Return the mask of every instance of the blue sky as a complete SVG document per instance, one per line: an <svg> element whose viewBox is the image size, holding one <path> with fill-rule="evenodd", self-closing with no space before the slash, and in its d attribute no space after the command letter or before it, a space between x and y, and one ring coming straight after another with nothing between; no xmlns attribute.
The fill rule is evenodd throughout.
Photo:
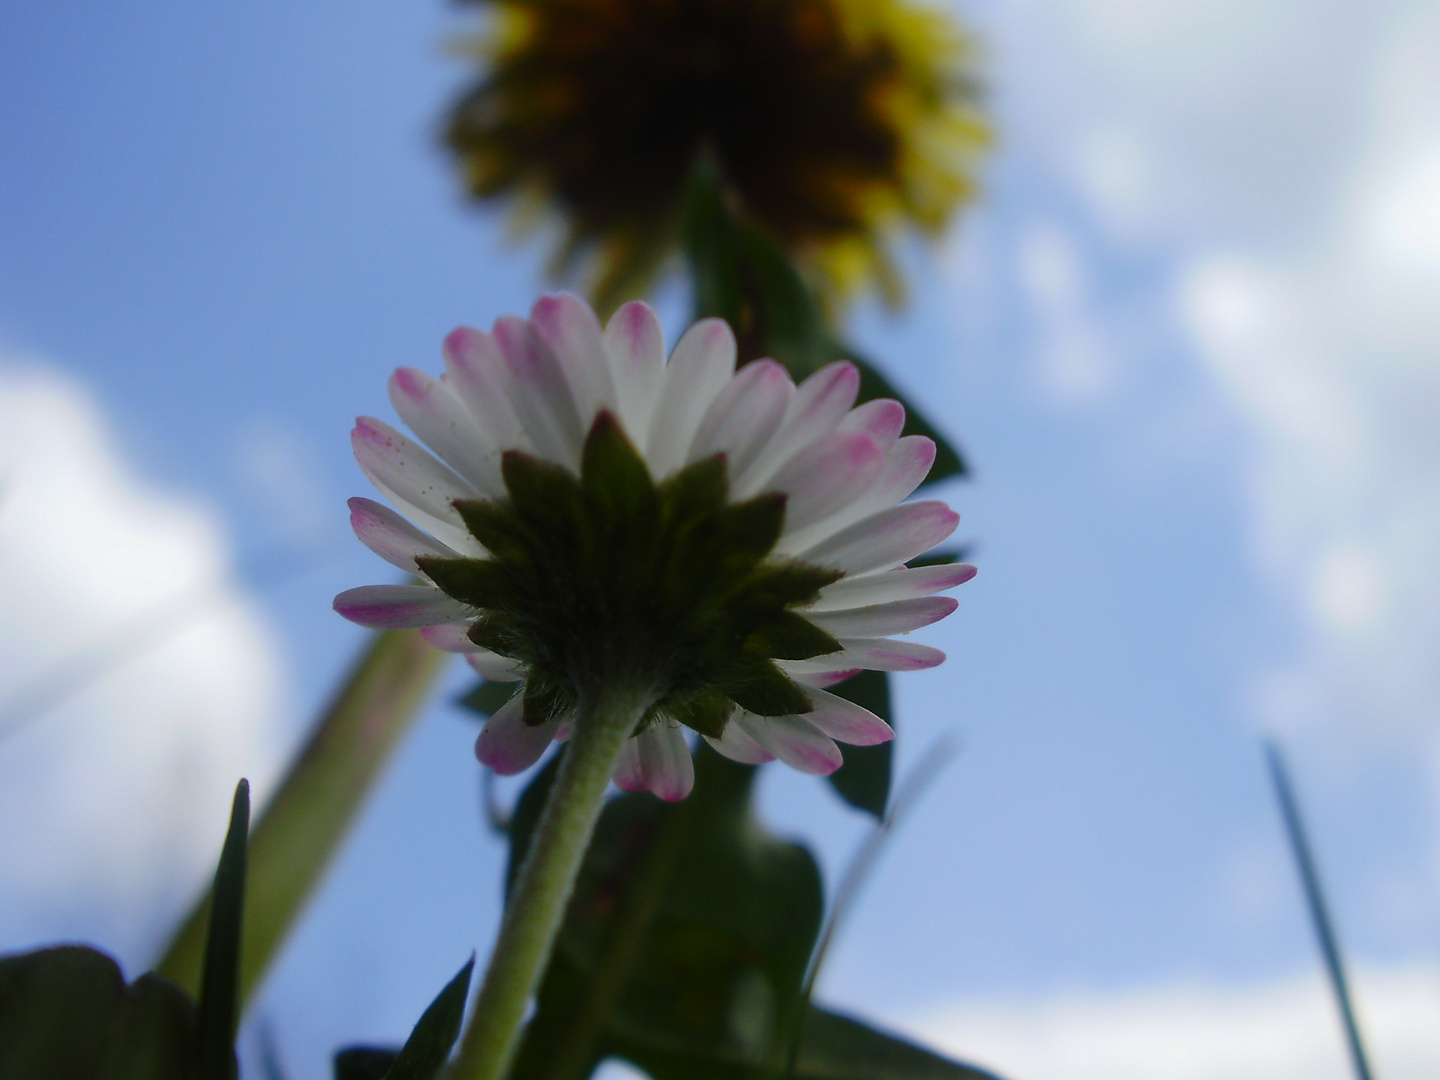
<svg viewBox="0 0 1440 1080"><path fill-rule="evenodd" d="M923 636L951 654L944 668L900 679L901 768L943 732L958 732L965 750L889 850L821 980L828 998L978 1048L974 1003L1003 1002L1021 1028L1058 1001L1195 985L1234 995L1308 976L1315 964L1257 751L1261 731L1281 731L1291 747L1347 945L1375 972L1440 968L1440 687L1427 657L1440 642L1437 483L1440 326L1425 301L1440 277L1440 92L1430 75L1440 28L1425 5L1229 4L1057 0L967 7L985 52L1000 145L985 174L985 200L939 250L908 250L914 302L900 317L861 306L853 336L959 440L974 464L974 480L946 488L982 568L956 615ZM345 529L344 497L365 492L345 436L356 413L388 414L383 380L397 364L438 367L438 341L452 326L524 311L543 287L541 244L514 242L500 217L464 207L435 136L440 110L466 75L443 47L465 14L441 4L270 2L229 8L150 0L114 5L63 1L0 11L0 389L17 492L40 451L69 462L63 431L102 431L65 476L113 469L61 513L17 496L0 542L0 588L13 612L74 611L73 620L0 638L8 692L185 580L222 574L232 605L149 660L148 677L118 671L0 747L0 776L32 812L60 789L16 786L33 763L130 792L174 783L175 768L133 749L195 743L217 779L245 767L264 782L362 639L328 609L335 591L387 576ZM313 1075L340 1041L398 1037L471 949L486 947L496 914L501 847L480 826L472 726L440 697L393 766L256 1008L300 1076ZM77 811L12 833L0 895L0 948L85 934L139 966L207 860L201 821L185 857L164 854L165 814L141 797L110 821ZM834 877L865 828L818 783L770 770L763 799L775 827L812 838ZM123 869L60 865L127 830L157 838ZM115 529L151 569L75 570ZM995 1042L990 1061L1061 1078L1082 1073ZM169 679L177 728L140 737L157 684ZM264 581L271 552L299 548L311 569L274 586ZM19 542L56 521L73 530L73 557ZM101 751L134 753L132 784L107 769ZM50 582L64 603L35 600L34 581ZM684 307L673 291L663 301L674 331ZM153 861L158 886L132 880ZM182 525L152 528L162 507Z"/></svg>

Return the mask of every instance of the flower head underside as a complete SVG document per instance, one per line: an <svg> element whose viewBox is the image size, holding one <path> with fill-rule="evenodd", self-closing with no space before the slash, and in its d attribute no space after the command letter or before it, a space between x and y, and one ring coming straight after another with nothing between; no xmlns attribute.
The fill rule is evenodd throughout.
<svg viewBox="0 0 1440 1080"><path fill-rule="evenodd" d="M882 719L824 689L864 668L898 670L934 666L944 656L930 647L894 638L949 614L955 601L936 595L974 574L969 566L903 566L951 532L958 518L940 502L901 503L925 476L935 449L927 438L900 436L904 409L885 399L852 408L859 380L851 364L832 364L796 387L778 364L760 360L734 372L734 339L723 322L706 319L682 336L667 364L658 319L643 303L625 305L603 329L581 300L559 295L538 301L529 320L501 319L491 333L462 329L446 340L446 373L437 379L403 368L390 383L396 409L435 455L378 420L361 419L352 438L361 467L400 512L363 498L352 500L352 524L367 546L425 583L352 589L336 599L336 610L365 626L422 628L432 643L464 654L481 675L524 685L485 725L476 753L499 772L516 772L534 762L553 738L566 738L581 699L617 682L644 692L653 705L641 719L616 772L619 784L678 799L692 780L682 726L692 728L733 759L755 763L778 757L806 771L826 774L842 762L834 741L871 744L891 737Z"/></svg>

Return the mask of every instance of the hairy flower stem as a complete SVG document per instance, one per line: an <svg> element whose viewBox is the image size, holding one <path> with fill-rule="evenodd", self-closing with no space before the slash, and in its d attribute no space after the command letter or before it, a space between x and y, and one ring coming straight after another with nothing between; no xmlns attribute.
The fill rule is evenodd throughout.
<svg viewBox="0 0 1440 1080"><path fill-rule="evenodd" d="M601 810L603 798L620 751L653 699L653 695L608 689L581 703L571 738L510 895L495 947L450 1076L453 1080L499 1080L507 1074L520 1040L520 1028L530 999L538 988Z"/></svg>

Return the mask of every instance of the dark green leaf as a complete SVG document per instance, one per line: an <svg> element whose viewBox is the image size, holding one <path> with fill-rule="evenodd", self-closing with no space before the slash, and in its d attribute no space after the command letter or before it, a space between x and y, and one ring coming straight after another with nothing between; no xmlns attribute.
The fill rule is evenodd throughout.
<svg viewBox="0 0 1440 1080"><path fill-rule="evenodd" d="M229 827L216 872L212 894L213 898L202 979L198 1021L202 1077L206 1080L234 1080L238 1075L234 1044L238 1020L238 987L241 929L243 916L250 808L248 780L242 779L236 788Z"/></svg>
<svg viewBox="0 0 1440 1080"><path fill-rule="evenodd" d="M194 1005L177 986L155 975L145 975L127 988L115 960L95 950L79 946L65 946L0 958L0 1076L8 1080L193 1080L199 1073Z"/></svg>
<svg viewBox="0 0 1440 1080"><path fill-rule="evenodd" d="M432 1080L442 1068L459 1033L464 1013L474 961L474 956L444 988L422 1015L392 1066L385 1074L385 1080Z"/></svg>
<svg viewBox="0 0 1440 1080"><path fill-rule="evenodd" d="M491 680L483 680L457 701L457 704L486 720L509 701L516 691L520 684L516 682L503 682Z"/></svg>
<svg viewBox="0 0 1440 1080"><path fill-rule="evenodd" d="M847 802L879 819L883 818L887 807L892 779L893 741L874 746L864 747L845 745L842 750L845 764L828 778L837 793ZM861 706L894 725L890 704L889 677L885 672L865 670L829 690Z"/></svg>
<svg viewBox="0 0 1440 1080"><path fill-rule="evenodd" d="M353 1046L339 1050L333 1057L334 1080L383 1080L399 1055L399 1049L392 1047Z"/></svg>
<svg viewBox="0 0 1440 1080"><path fill-rule="evenodd" d="M994 1074L946 1058L857 1021L814 1006L809 1010L793 1074L794 1080L997 1080ZM749 1080L764 1075L764 1063L733 1052L694 1053L672 1042L622 1036L613 1041L612 1050L643 1068L655 1080Z"/></svg>

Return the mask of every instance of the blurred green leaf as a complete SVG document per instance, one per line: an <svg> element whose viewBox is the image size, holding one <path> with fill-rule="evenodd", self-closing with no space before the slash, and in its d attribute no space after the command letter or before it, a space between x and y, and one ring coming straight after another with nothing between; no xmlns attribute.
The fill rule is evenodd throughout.
<svg viewBox="0 0 1440 1080"><path fill-rule="evenodd" d="M432 1080L442 1068L459 1033L464 1013L474 962L474 956L452 979L424 1012L389 1070L385 1074L385 1080Z"/></svg>
<svg viewBox="0 0 1440 1080"><path fill-rule="evenodd" d="M483 679L455 703L483 719L487 719L496 712L512 697L521 684L516 682L505 682Z"/></svg>
<svg viewBox="0 0 1440 1080"><path fill-rule="evenodd" d="M240 779L234 796L230 824L216 871L212 893L213 899L201 986L198 1017L202 1077L206 1080L237 1080L238 1068L234 1047L239 1011L238 993L250 809L248 780Z"/></svg>
<svg viewBox="0 0 1440 1080"><path fill-rule="evenodd" d="M194 1005L177 986L155 975L145 975L126 987L118 965L107 955L83 946L63 946L0 958L0 1076L8 1080L197 1080L200 1066Z"/></svg>
<svg viewBox="0 0 1440 1080"><path fill-rule="evenodd" d="M931 422L880 373L875 364L831 336L810 287L776 243L761 230L737 216L727 207L714 165L703 161L693 177L687 204L684 246L694 288L695 318L723 317L737 333L740 364L768 355L781 362L797 382L833 360L848 359L855 363L861 374L858 402L892 397L905 405L907 417L903 434L928 436L936 443L937 454L926 484L967 473L962 456Z"/></svg>
<svg viewBox="0 0 1440 1080"><path fill-rule="evenodd" d="M248 888L240 970L239 1003L244 1007L329 864L379 774L425 700L448 655L429 645L416 630L391 630L373 635L267 806L259 816L249 843ZM190 912L169 943L156 971L198 996L209 923L210 897L208 893Z"/></svg>
<svg viewBox="0 0 1440 1080"><path fill-rule="evenodd" d="M884 817L891 787L893 764L893 741L873 746L843 746L844 765L828 777L835 790L847 803L869 813L878 820ZM888 672L866 670L829 689L834 693L864 707L893 725Z"/></svg>
<svg viewBox="0 0 1440 1080"><path fill-rule="evenodd" d="M400 1053L399 1048L356 1045L341 1049L333 1057L334 1080L384 1080Z"/></svg>

